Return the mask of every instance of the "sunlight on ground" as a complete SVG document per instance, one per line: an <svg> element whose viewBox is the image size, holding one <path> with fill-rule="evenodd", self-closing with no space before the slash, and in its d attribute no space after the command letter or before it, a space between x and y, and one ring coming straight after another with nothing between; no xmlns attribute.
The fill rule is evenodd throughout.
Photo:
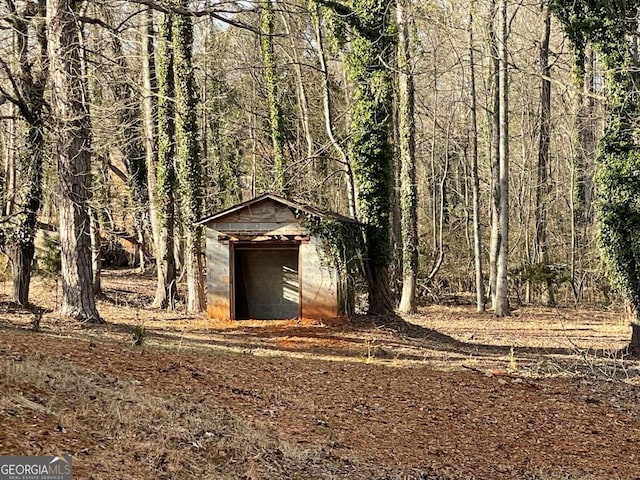
<svg viewBox="0 0 640 480"><path fill-rule="evenodd" d="M378 319L375 325L362 316L357 321L304 319L267 321L263 320L223 321L185 313L183 306L171 312L148 308L154 294L155 276L128 270L104 271L102 280L105 297L98 302L99 311L109 324L103 327L86 327L61 316L56 310L61 298L61 284L52 280L35 278L32 289L33 302L52 311L42 317L42 330L54 334L107 339L124 344L132 344L133 327L144 328L144 343L176 351L191 350L221 350L263 356L284 356L375 363L397 366L427 364L439 369L481 368L487 371L510 371L517 357L519 366L538 370L539 357L553 358L589 354L618 358L615 353L626 346L630 334L628 324L621 310L526 307L515 308L512 317L496 318L490 312L478 314L473 306L448 306L432 305L421 308L419 314L403 317L415 332L399 332L394 319ZM12 324L29 328L32 316L27 312L16 312L10 320Z"/></svg>

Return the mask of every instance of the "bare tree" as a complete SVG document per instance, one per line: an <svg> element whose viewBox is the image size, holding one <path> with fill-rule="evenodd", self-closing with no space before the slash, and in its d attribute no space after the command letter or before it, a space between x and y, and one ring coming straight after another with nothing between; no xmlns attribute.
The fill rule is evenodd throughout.
<svg viewBox="0 0 640 480"><path fill-rule="evenodd" d="M499 214L499 245L497 262L495 314L499 317L510 315L508 281L509 231L509 102L509 72L507 43L508 35L508 0L500 0L499 26L500 30L499 45L499 112L500 116L499 125L499 187L500 191Z"/></svg>
<svg viewBox="0 0 640 480"><path fill-rule="evenodd" d="M330 80L324 48L324 38L321 25L321 11L320 7L316 5L313 14L313 20L317 52L322 79L322 100L325 130L332 146L338 155L339 161L343 167L343 170L346 176L347 192L347 201L350 215L357 219L356 190L353 172L350 159L344 146L335 133L331 93Z"/></svg>
<svg viewBox="0 0 640 480"><path fill-rule="evenodd" d="M59 207L62 275L62 313L81 321L96 323L103 322L97 310L92 288L92 271L89 209L91 196L91 159L90 122L86 105L86 90L81 67L81 53L78 22L75 13L81 2L73 0L49 0L46 13L52 96L51 101L54 126L60 196Z"/></svg>
<svg viewBox="0 0 640 480"><path fill-rule="evenodd" d="M474 30L474 10L477 6L475 1L470 4L468 29L469 41L470 86L471 140L471 167L473 231L474 258L475 274L476 300L476 308L479 313L485 311L485 300L482 261L482 248L480 216L480 184L478 170L478 141L476 76Z"/></svg>
<svg viewBox="0 0 640 480"><path fill-rule="evenodd" d="M546 0L542 1L541 7L543 28L540 43L540 60L541 78L540 101L540 126L537 171L535 220L535 248L538 263L544 267L543 292L542 302L546 305L553 305L555 302L553 288L553 282L549 270L549 253L547 237L547 207L550 190L548 171L549 167L550 141L551 82L550 76L551 68L549 62L549 45L551 30L551 18Z"/></svg>
<svg viewBox="0 0 640 480"><path fill-rule="evenodd" d="M491 56L491 153L491 225L489 254L490 260L490 289L492 308L496 309L498 257L500 248L500 230L499 226L500 210L500 96L499 70L500 66L499 40L496 31L496 24L498 16L498 8L496 0L490 0L491 17L489 21L489 37Z"/></svg>
<svg viewBox="0 0 640 480"><path fill-rule="evenodd" d="M291 193L292 187L290 180L291 176L290 168L285 161L285 141L283 112L278 96L278 82L276 70L276 61L273 42L274 28L274 13L272 0L262 0L260 4L261 12L261 49L264 68L264 77L266 89L269 114L270 129L273 151L275 182L278 192L287 195Z"/></svg>

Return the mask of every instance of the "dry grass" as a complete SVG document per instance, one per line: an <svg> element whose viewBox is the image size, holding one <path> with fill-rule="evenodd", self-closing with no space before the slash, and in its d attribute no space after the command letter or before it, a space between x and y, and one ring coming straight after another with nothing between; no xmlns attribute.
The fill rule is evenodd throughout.
<svg viewBox="0 0 640 480"><path fill-rule="evenodd" d="M301 448L293 443L272 439L265 430L248 424L222 408L184 395L163 396L133 383L102 375L66 362L45 362L41 359L31 359L18 362L4 359L0 362L2 370L3 394L0 400L0 412L7 416L1 445L6 454L21 446L20 454L45 454L54 452L39 439L23 450L25 443L20 437L24 432L11 431L7 428L37 420L38 434L48 436L74 458L76 478L118 478L122 479L161 478L200 478L205 479L240 478L336 478L353 472L354 465L327 461L327 454L321 450ZM54 385L55 394L46 397L38 393L48 391Z"/></svg>
<svg viewBox="0 0 640 480"><path fill-rule="evenodd" d="M357 319L352 322L289 321L271 322L218 322L177 312L146 310L154 279L129 272L105 272L105 298L98 307L110 324L96 327L81 326L56 314L55 305L60 296L54 282L38 280L34 286L34 303L51 310L42 316L39 334L32 331L33 313L0 304L0 452L16 454L73 454L75 478L170 479L220 478L267 479L290 478L419 479L623 479L640 477L637 447L640 442L638 364L619 355L628 335L626 323L618 311L523 308L508 320L477 314L467 307L428 307L412 318ZM135 330L144 326L143 347L133 347Z"/></svg>

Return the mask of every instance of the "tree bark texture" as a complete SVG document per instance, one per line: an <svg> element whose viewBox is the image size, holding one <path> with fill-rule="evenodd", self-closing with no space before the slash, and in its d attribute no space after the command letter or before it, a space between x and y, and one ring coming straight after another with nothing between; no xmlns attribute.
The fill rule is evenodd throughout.
<svg viewBox="0 0 640 480"><path fill-rule="evenodd" d="M75 13L76 2L68 0L50 0L47 5L48 46L52 89L52 113L55 120L56 149L60 198L59 207L62 278L62 313L83 322L103 322L97 310L92 288L91 238L89 213L91 194L91 166L90 121L86 105L86 92L81 69L80 34Z"/></svg>
<svg viewBox="0 0 640 480"><path fill-rule="evenodd" d="M24 210L17 218L17 223L11 232L6 249L7 254L12 266L12 275L13 283L12 298L17 304L25 306L29 304L29 297L32 267L35 251L34 241L37 228L37 215L42 202L43 149L44 145L43 126L39 120L42 111L38 111L28 124L26 139L26 153L20 162L23 169L21 195Z"/></svg>
<svg viewBox="0 0 640 480"><path fill-rule="evenodd" d="M187 290L187 311L194 313L205 310L205 292L202 259L203 237L203 227L195 223L202 215L203 184L202 180L203 174L199 156L197 113L197 96L194 83L192 60L193 28L191 17L179 16L174 19L172 35L174 55L173 67L175 95L175 126L176 160L180 198L182 229L185 235L184 265L186 270Z"/></svg>
<svg viewBox="0 0 640 480"><path fill-rule="evenodd" d="M593 219L592 201L593 197L593 166L596 155L597 139L594 114L595 107L594 94L594 56L593 49L589 47L585 53L584 75L580 78L582 86L577 99L576 127L577 145L576 152L573 158L572 171L571 198L572 232L571 269L571 284L577 304L582 300L587 274L588 247Z"/></svg>
<svg viewBox="0 0 640 480"><path fill-rule="evenodd" d="M397 6L398 40L398 103L399 143L401 168L400 179L400 198L402 242L402 293L399 306L399 312L412 314L417 312L416 297L416 283L418 271L417 185L416 176L415 153L414 94L413 74L411 70L411 54L408 23L405 0L398 0Z"/></svg>
<svg viewBox="0 0 640 480"><path fill-rule="evenodd" d="M369 295L369 314L387 314L394 311L389 290L388 269L390 259L390 190L393 171L392 166L393 153L390 143L390 123L392 111L392 83L388 63L394 47L389 26L389 11L394 2L379 2L372 8L371 2L364 0L353 0L352 5L353 17L349 20L353 29L348 65L349 77L353 85L353 96L351 122L351 150L358 195L357 201L359 217L365 222L364 242L367 280Z"/></svg>
<svg viewBox="0 0 640 480"><path fill-rule="evenodd" d="M174 157L175 153L174 140L175 127L173 98L174 94L172 33L174 17L170 14L164 14L158 42L158 72L157 137L158 138L155 189L157 231L156 246L157 278L156 295L152 307L174 309L177 290L176 265L174 253L175 205L176 174L174 166Z"/></svg>
<svg viewBox="0 0 640 480"><path fill-rule="evenodd" d="M535 221L535 245L537 262L545 266L546 277L543 282L542 303L547 306L555 304L552 279L549 270L549 252L547 238L547 216L550 188L548 171L549 167L550 141L550 129L551 89L549 55L549 45L551 29L551 19L546 0L542 4L542 20L543 26L540 45L541 86L540 95L540 128L537 170Z"/></svg>
<svg viewBox="0 0 640 480"><path fill-rule="evenodd" d="M469 16L469 51L470 73L470 102L471 124L471 163L473 234L476 298L476 310L482 313L485 309L485 297L482 260L482 241L480 217L480 186L478 170L478 142L477 109L476 74L475 65L475 45L473 32L474 24L473 8L475 8L475 4L472 4Z"/></svg>
<svg viewBox="0 0 640 480"><path fill-rule="evenodd" d="M156 100L157 88L155 65L154 42L154 23L153 12L150 8L146 13L145 21L141 27L141 46L143 95L142 106L143 128L143 141L145 152L145 163L147 178L147 191L153 248L156 259L157 283L161 282L162 271L160 267L161 259L158 254L160 237L160 223L158 210L157 189L157 165L158 156L156 140L157 104Z"/></svg>
<svg viewBox="0 0 640 480"><path fill-rule="evenodd" d="M278 192L286 196L290 194L292 189L290 167L285 160L285 147L284 120L281 106L278 97L276 64L273 41L274 27L274 14L272 0L262 0L261 5L261 49L264 68L264 76L267 96L274 165L274 184L277 188Z"/></svg>
<svg viewBox="0 0 640 480"><path fill-rule="evenodd" d="M28 122L27 130L25 155L21 156L20 163L22 170L19 192L22 208L22 212L15 217L15 223L11 228L7 239L6 252L11 263L13 284L12 300L20 305L28 305L31 277L32 265L35 253L35 247L34 243L37 227L37 218L42 202L43 151L44 145L43 126L37 117ZM42 114L38 111L37 116Z"/></svg>
<svg viewBox="0 0 640 480"><path fill-rule="evenodd" d="M489 36L492 61L491 80L492 84L491 139L491 224L489 254L490 268L490 291L492 307L495 311L497 296L497 269L500 246L500 230L499 226L500 208L500 86L499 82L500 56L496 31L496 26L499 16L496 1L492 0L491 5L492 16L489 22Z"/></svg>
<svg viewBox="0 0 640 480"><path fill-rule="evenodd" d="M500 115L499 130L500 134L499 173L500 200L499 207L499 243L496 278L496 296L495 315L501 317L510 315L508 281L509 228L509 102L508 54L507 43L508 33L507 0L500 0L500 30L499 53L499 82L500 100L499 111Z"/></svg>
<svg viewBox="0 0 640 480"><path fill-rule="evenodd" d="M2 196L5 201L5 215L12 217L5 231L5 251L11 264L13 284L12 300L21 305L28 305L33 260L35 253L35 237L37 229L37 216L43 201L42 185L44 154L44 94L48 71L46 28L45 20L46 8L44 1L40 0L35 6L37 16L31 17L25 12L17 12L13 2L7 2L12 15L11 24L14 30L14 54L17 60L17 72L12 79L15 92L14 101L18 107L11 110L18 112L25 122L25 126L19 129L15 128L15 121L11 120L10 142L6 168L7 186ZM14 151L15 143L14 139L19 130L21 134L23 150L21 154L16 156ZM32 23L36 42L30 43L30 23ZM29 52L36 44L38 48L36 54L30 57Z"/></svg>

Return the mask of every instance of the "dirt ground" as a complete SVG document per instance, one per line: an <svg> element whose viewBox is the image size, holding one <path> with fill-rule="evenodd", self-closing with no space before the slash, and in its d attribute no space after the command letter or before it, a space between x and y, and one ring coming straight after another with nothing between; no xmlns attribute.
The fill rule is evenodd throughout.
<svg viewBox="0 0 640 480"><path fill-rule="evenodd" d="M205 318L147 309L153 289L153 278L128 271L106 271L103 279L105 295L98 308L108 323L102 326L82 326L56 314L61 287L51 280L36 280L32 297L36 305L50 309L34 328L35 314L0 302L0 454L69 454L74 456L74 479L306 478L423 479L640 479L640 365L622 353L630 331L621 312L605 310L520 308L508 320L475 313L471 307L426 307L416 316L325 322L315 320L218 322ZM135 331L144 345L134 346Z"/></svg>

